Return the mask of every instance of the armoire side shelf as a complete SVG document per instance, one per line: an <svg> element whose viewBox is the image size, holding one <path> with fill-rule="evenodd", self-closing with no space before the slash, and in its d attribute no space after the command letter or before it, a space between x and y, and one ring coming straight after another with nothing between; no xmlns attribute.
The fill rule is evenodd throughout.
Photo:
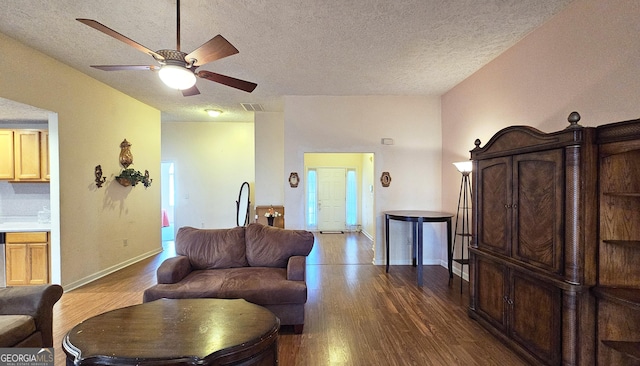
<svg viewBox="0 0 640 366"><path fill-rule="evenodd" d="M598 365L640 365L640 176L638 172L640 165L640 119L604 125L597 128L597 140L599 147L598 169L599 173L599 230L597 284L590 290L597 300L597 317L596 350Z"/></svg>

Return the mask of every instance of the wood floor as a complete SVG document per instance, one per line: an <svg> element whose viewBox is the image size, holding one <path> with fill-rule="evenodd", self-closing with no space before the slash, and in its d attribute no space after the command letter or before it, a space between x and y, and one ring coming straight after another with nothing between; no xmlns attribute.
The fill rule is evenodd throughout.
<svg viewBox="0 0 640 366"><path fill-rule="evenodd" d="M460 278L456 276L452 285L448 285L448 271L440 266L424 266L424 288L416 287L415 267L407 266L392 266L388 275L383 266L372 266L372 243L365 236L357 234L316 234L316 243L307 260L308 298L304 331L301 335L294 334L292 328L282 327L279 337L279 363L284 366L295 365L488 365L515 366L527 364L467 316L468 288L465 284L460 295ZM56 365L64 365L65 356L61 346L62 338L67 331L83 320L106 311L142 302L142 291L155 283L155 270L162 260L173 255L172 246L168 245L163 253L122 270L75 290L65 293L54 309L54 334Z"/></svg>

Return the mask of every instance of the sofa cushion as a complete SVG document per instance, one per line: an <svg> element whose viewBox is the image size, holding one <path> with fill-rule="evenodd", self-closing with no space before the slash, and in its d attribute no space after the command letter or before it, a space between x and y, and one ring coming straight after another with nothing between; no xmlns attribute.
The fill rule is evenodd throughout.
<svg viewBox="0 0 640 366"><path fill-rule="evenodd" d="M10 347L15 345L27 338L30 335L36 331L36 328L34 320L31 316L25 315L0 315L0 347Z"/></svg>
<svg viewBox="0 0 640 366"><path fill-rule="evenodd" d="M251 223L246 228L245 236L246 246L246 257L249 265L256 267L269 267L286 268L289 257L294 256L307 256L310 252L313 246L314 240L314 235L310 232L303 230L287 230L275 227L267 226L255 223Z"/></svg>
<svg viewBox="0 0 640 366"><path fill-rule="evenodd" d="M228 229L199 229L191 227L181 227L176 237L176 254L187 256L193 268L197 270L242 267L249 265L245 255L245 227L239 227Z"/></svg>
<svg viewBox="0 0 640 366"><path fill-rule="evenodd" d="M302 281L287 281L286 276L286 269L278 268L254 267L220 269L213 271L202 270L192 272L179 283L171 284L158 284L144 291L144 302L152 301L161 298L222 298L231 299L240 298L259 305L284 304L304 304L307 299L307 291L306 284Z"/></svg>

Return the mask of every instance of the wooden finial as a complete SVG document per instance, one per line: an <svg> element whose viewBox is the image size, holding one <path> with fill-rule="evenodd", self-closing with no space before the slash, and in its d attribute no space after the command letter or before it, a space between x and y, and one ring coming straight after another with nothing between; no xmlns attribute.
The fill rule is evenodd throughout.
<svg viewBox="0 0 640 366"><path fill-rule="evenodd" d="M572 112L571 112L567 119L570 124L567 128L568 129L579 128L583 127L577 123L580 121L581 117L579 113L575 111L574 111Z"/></svg>

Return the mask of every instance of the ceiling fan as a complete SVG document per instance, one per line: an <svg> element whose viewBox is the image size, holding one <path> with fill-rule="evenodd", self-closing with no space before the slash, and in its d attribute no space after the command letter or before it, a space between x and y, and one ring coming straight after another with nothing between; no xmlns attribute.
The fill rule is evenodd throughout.
<svg viewBox="0 0 640 366"><path fill-rule="evenodd" d="M195 50L187 54L180 49L180 0L177 0L177 42L175 50L167 49L154 51L140 44L104 25L94 20L79 18L75 19L85 24L131 46L140 51L152 56L160 65L91 65L91 67L106 71L137 70L143 70L158 71L160 79L168 86L182 91L183 97L201 94L196 85L196 77L205 79L248 92L252 92L258 84L203 70L195 72L197 68L207 63L238 53L237 49L222 36L218 35L208 41Z"/></svg>

